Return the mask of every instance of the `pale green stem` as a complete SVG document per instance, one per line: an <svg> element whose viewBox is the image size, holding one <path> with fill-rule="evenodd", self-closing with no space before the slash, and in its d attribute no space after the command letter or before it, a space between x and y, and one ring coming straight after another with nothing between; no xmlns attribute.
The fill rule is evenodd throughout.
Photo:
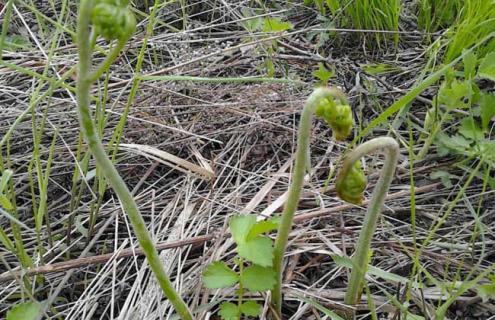
<svg viewBox="0 0 495 320"><path fill-rule="evenodd" d="M140 245L147 259L151 269L155 275L165 295L170 301L182 319L188 320L192 320L193 318L187 306L175 290L166 274L152 239L132 195L113 164L108 157L102 145L95 128L91 115L89 106L91 102L89 98L91 82L89 74L90 67L91 55L89 35L90 16L93 0L81 0L78 18L77 38L79 53L79 65L77 87L77 97L79 118L82 130L91 152L96 160L97 164L116 193L124 209L128 216Z"/></svg>
<svg viewBox="0 0 495 320"><path fill-rule="evenodd" d="M95 70L88 78L88 81L93 82L99 79L102 74L107 71L118 56L121 51L124 47L126 42L124 41L118 40L116 44L111 50L108 54L105 59Z"/></svg>
<svg viewBox="0 0 495 320"><path fill-rule="evenodd" d="M348 154L345 158L340 176L344 178L357 161L358 161L364 156L370 154L379 150L383 150L385 155L385 161L378 181L374 189L364 220L362 229L356 247L356 251L352 260L353 266L345 298L345 303L349 305L355 305L361 296L365 276L369 259L370 245L384 201L394 175L397 164L399 152L399 145L393 138L387 137L380 137L371 140L360 145Z"/></svg>
<svg viewBox="0 0 495 320"><path fill-rule="evenodd" d="M292 181L289 188L288 200L285 204L274 247L274 254L273 267L277 275L276 283L272 291L272 305L278 316L281 320L282 298L281 288L282 286L282 267L284 254L292 226L294 214L298 205L304 178L306 167L309 161L308 154L309 142L311 133L312 121L313 115L319 102L323 99L339 99L343 102L347 102L343 93L339 90L335 88L322 88L316 89L308 98L303 109L299 125L297 145L295 164L292 176Z"/></svg>

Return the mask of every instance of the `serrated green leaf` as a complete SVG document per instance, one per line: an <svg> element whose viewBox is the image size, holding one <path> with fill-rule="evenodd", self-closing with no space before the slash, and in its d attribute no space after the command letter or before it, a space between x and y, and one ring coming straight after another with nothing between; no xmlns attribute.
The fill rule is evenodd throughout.
<svg viewBox="0 0 495 320"><path fill-rule="evenodd" d="M232 286L238 282L238 274L232 270L223 262L219 261L214 262L207 266L203 273L203 282L206 287L211 289L226 288Z"/></svg>
<svg viewBox="0 0 495 320"><path fill-rule="evenodd" d="M259 236L239 244L238 245L238 254L243 258L253 263L257 264L261 266L268 267L272 266L273 260L273 248L272 241L270 238L263 236Z"/></svg>
<svg viewBox="0 0 495 320"><path fill-rule="evenodd" d="M451 152L462 154L466 154L471 147L471 140L467 140L466 138L461 135L457 134L457 135L450 136L442 132L437 135L436 142L439 147L439 151L443 148Z"/></svg>
<svg viewBox="0 0 495 320"><path fill-rule="evenodd" d="M446 81L441 87L438 94L438 102L446 106L448 110L452 110L458 108L467 108L471 105L470 101L473 93L471 81L468 80L464 81L460 81L455 79L448 85Z"/></svg>
<svg viewBox="0 0 495 320"><path fill-rule="evenodd" d="M264 267L257 265L253 265L244 269L241 275L240 281L242 286L253 292L266 291L271 290L275 284L276 280L276 274L274 270L270 267Z"/></svg>
<svg viewBox="0 0 495 320"><path fill-rule="evenodd" d="M282 21L281 19L277 18L266 18L264 19L263 20L263 27L262 31L265 32L280 32L288 30L292 28L293 26L290 22Z"/></svg>
<svg viewBox="0 0 495 320"><path fill-rule="evenodd" d="M485 304L489 299L494 298L495 298L495 282L490 283L477 286L477 292L479 296Z"/></svg>
<svg viewBox="0 0 495 320"><path fill-rule="evenodd" d="M229 302L224 302L220 305L220 309L219 313L220 317L224 320L238 320L239 318L239 310L237 305L233 303Z"/></svg>
<svg viewBox="0 0 495 320"><path fill-rule="evenodd" d="M482 129L487 130L491 121L493 121L495 116L495 95L491 94L483 94L480 100L480 115L482 123Z"/></svg>
<svg viewBox="0 0 495 320"><path fill-rule="evenodd" d="M320 62L318 64L318 70L317 70L312 73L314 77L315 77L321 81L321 84L326 85L328 84L328 80L333 77L334 77L335 73L335 70L329 70L325 67L324 63Z"/></svg>
<svg viewBox="0 0 495 320"><path fill-rule="evenodd" d="M459 132L461 134L465 137L469 139L475 140L479 140L483 138L483 132L482 130L474 120L472 117L467 117L461 121Z"/></svg>
<svg viewBox="0 0 495 320"><path fill-rule="evenodd" d="M246 240L250 240L261 234L275 230L278 228L280 222L280 218L275 218L271 219L257 222L251 229L248 234Z"/></svg>
<svg viewBox="0 0 495 320"><path fill-rule="evenodd" d="M231 233L234 240L238 246L246 241L246 238L250 231L256 222L256 215L238 215L230 218L229 228Z"/></svg>
<svg viewBox="0 0 495 320"><path fill-rule="evenodd" d="M430 176L431 179L440 179L442 183L446 188L450 189L453 185L451 181L451 178L456 177L452 175L449 172L441 170L438 170L431 173Z"/></svg>
<svg viewBox="0 0 495 320"><path fill-rule="evenodd" d="M483 78L488 79L492 81L495 81L495 52L488 53L482 61L478 70L478 75Z"/></svg>
<svg viewBox="0 0 495 320"><path fill-rule="evenodd" d="M240 308L241 313L242 313L247 316L255 317L261 315L262 311L262 308L257 302L250 300L243 303L242 304Z"/></svg>
<svg viewBox="0 0 495 320"><path fill-rule="evenodd" d="M36 319L40 311L41 307L38 302L27 302L18 304L13 307L8 311L6 316L6 320L32 320Z"/></svg>
<svg viewBox="0 0 495 320"><path fill-rule="evenodd" d="M251 8L243 7L241 10L242 16L246 18L251 18L241 22L241 23L247 31L253 32L261 30L263 25L263 18L259 17L256 17L256 12L254 12Z"/></svg>

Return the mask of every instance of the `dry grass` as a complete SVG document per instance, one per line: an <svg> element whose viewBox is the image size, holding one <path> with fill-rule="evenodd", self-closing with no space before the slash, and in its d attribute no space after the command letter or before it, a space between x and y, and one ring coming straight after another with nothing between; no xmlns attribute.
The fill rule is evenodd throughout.
<svg viewBox="0 0 495 320"><path fill-rule="evenodd" d="M414 84L425 63L421 36L414 32L402 33L397 52L375 51L352 44L352 33L342 32L319 50L306 36L319 28L312 12L295 4L290 11L277 2L280 7L264 10L289 11L296 26L289 35L276 35L279 49L271 58L277 67L277 77L304 80L308 85L272 83L255 84L142 81L128 116L120 143L149 146L168 153L214 174L213 179L180 171L163 164L160 160L121 147L116 154L117 167L134 194L157 243L172 244L160 253L168 272L190 306L198 311L198 319L215 319L217 302L234 296L232 291L211 291L202 287L200 274L207 262L232 257L232 241L224 235L227 218L236 213L278 214L289 182L299 110L314 81L311 72L324 60L338 72L331 82L344 88L356 112L359 126L363 127ZM22 230L24 245L36 268L61 264L66 268L47 271L27 288L21 279L3 279L9 269L18 270L19 261L9 250L0 245L0 312L1 316L26 292L52 306L45 311L50 319L172 319L173 311L163 297L143 258L129 250L138 246L117 199L98 176L78 181L75 195L72 180L77 161L87 149L78 147L78 126L74 95L69 88L56 88L16 127L8 144L1 148L3 164L14 170L14 184L19 220L33 226L33 204L39 203L38 175L29 173L33 157L33 118L38 124L46 117L40 143L39 157L42 168L46 165L52 138L56 139L54 158L48 185L47 217L41 233L42 253L38 250L35 232ZM320 319L318 311L300 297L311 298L330 309L341 308L347 279L347 269L335 263L331 255L350 255L359 232L364 209L341 203L331 188L322 192L329 169L335 167L347 145L331 141L331 133L322 122L316 121L312 140L313 168L298 212L297 225L290 238L285 279L286 305L284 311L288 319ZM160 8L156 29L146 52L143 74L185 75L207 77L235 77L262 76L264 71L258 68L266 54L263 34L247 33L239 24L246 1L232 2L205 0L183 7L176 3ZM408 149L404 147L395 179L373 242L373 265L381 269L408 278L413 267L414 240L420 243L465 182L465 172L452 166L456 159L438 157L433 153L421 162L414 163L415 206L417 218L414 238L410 219L411 205ZM482 192L482 181L476 178L420 257L421 266L436 279L443 282L460 281L470 272L476 274L493 264L494 225L492 191ZM36 16L31 8L21 3L13 14L10 31L29 39L29 48L4 52L5 65L0 67L0 137L6 133L19 115L29 107L33 97L49 91L47 83L36 94L37 78L12 68L16 66L41 75L46 64L54 25ZM108 83L94 88L93 95L101 98L107 88L105 110L108 117L102 139L109 142L125 109L137 54L144 38L139 31L113 67ZM398 320L397 309L384 292L404 300L405 285L371 275L368 280L377 312ZM495 313L495 304L480 302L473 290L458 298L451 310L450 319L486 319ZM412 312L428 317L444 297L429 280L418 276L417 281L426 287L411 290ZM67 31L60 36L47 75L55 80L76 63L76 50ZM389 134L405 144L409 141L409 128L405 117L373 131L374 136ZM432 96L431 91L416 100L408 118L419 127ZM431 172L448 167L459 178L450 190L430 177ZM364 72L360 65L373 62L390 64L398 68L392 72L378 76ZM36 7L42 13L53 18L60 8L58 2L48 1ZM367 173L375 173L382 160L376 156L366 162ZM2 216L0 224L7 234L12 234L11 223ZM94 231L88 234L92 210L97 212ZM77 259L112 254L94 262ZM361 319L368 316L368 307L363 299ZM73 28L73 16L67 16L66 27ZM148 21L142 20L138 30L143 31ZM370 193L377 174L371 176ZM420 136L417 128L412 127L414 137ZM94 168L93 160L89 160L89 171ZM471 238L475 229L480 236ZM184 21L183 10L189 14Z"/></svg>

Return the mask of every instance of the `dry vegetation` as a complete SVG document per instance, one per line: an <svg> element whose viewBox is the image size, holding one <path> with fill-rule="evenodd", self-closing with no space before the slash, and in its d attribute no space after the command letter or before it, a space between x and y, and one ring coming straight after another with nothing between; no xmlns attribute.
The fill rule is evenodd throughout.
<svg viewBox="0 0 495 320"><path fill-rule="evenodd" d="M233 257L233 242L225 234L227 219L234 214L249 212L271 217L280 213L291 172L299 114L303 102L318 80L312 74L321 62L336 72L329 82L344 89L356 114L356 134L432 71L424 68L432 63L428 38L439 39L441 32L427 35L417 30L414 7L408 0L403 4L398 45L391 38L377 46L372 34L338 29L317 19L318 10L300 3L202 0L161 5L143 54L142 75L205 77L197 79L142 78L135 94L130 91L136 78L136 65L144 40L152 1L137 1L138 29L108 74L92 90L103 140L118 169L133 193L160 251L166 270L190 307L197 311L197 319L216 319L217 304L234 296L233 290L207 290L202 286L201 271L210 261ZM138 249L134 234L118 201L91 159L80 135L73 88L78 74L67 74L63 87L56 81L77 64L77 51L70 34L75 30L76 1L16 1L6 37L19 46L4 48L0 76L0 139L13 130L0 148L0 168L14 171L10 189L15 197L15 215L27 228L17 226L6 215L0 215L1 230L16 249L11 251L4 240L0 246L0 318L18 301L33 299L42 302L46 319L172 319L173 312ZM470 180L477 158L439 153L433 143L423 160L410 157L423 147L423 123L440 83L436 83L406 106L372 130L362 140L383 135L395 137L402 147L399 166L372 244L373 254L372 265L386 272L414 280L422 286L408 291L405 283L373 274L368 278L371 299L380 319L403 319L391 297L403 302L409 292L409 312L431 319L435 309L447 298L453 282L464 282L495 264L492 171L483 164ZM318 304L332 310L341 308L349 271L331 257L351 254L362 224L364 209L338 200L331 184L324 188L330 170L335 168L349 144L333 141L331 131L319 120L315 122L311 144L312 168L296 217L296 225L290 237L284 283L286 319L324 319L324 312L318 311ZM473 288L458 297L447 312L448 319L488 319L495 314L493 301L482 301ZM262 12L292 22L292 30L270 34L244 29L246 7L257 7ZM365 165L371 191L383 158L370 157ZM431 227L446 217L416 262L414 249L427 238ZM40 231L36 232L34 215L47 205ZM370 318L370 306L363 295L361 319ZM21 271L20 247L24 248L29 271ZM274 78L266 77L268 60L273 62ZM28 109L20 123L14 127L15 120ZM254 76L265 78L251 82L244 78ZM480 83L481 88L490 88L490 81ZM411 275L415 263L422 268ZM6 5L0 3L3 20ZM254 297L266 303L266 295ZM105 40L97 43L105 49Z"/></svg>

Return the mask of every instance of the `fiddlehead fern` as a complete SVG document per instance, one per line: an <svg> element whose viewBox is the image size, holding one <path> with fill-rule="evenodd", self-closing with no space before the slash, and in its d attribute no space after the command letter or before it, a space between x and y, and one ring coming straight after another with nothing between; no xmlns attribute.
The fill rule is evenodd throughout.
<svg viewBox="0 0 495 320"><path fill-rule="evenodd" d="M338 88L328 88L322 87L316 89L308 98L303 109L299 126L295 164L289 191L288 199L284 207L274 247L274 258L273 267L277 275L277 281L272 292L272 304L280 319L281 318L282 298L281 290L283 257L292 225L294 216L299 200L304 178L305 170L309 161L308 156L309 141L310 137L313 114L316 114L324 119L331 127L334 132L335 138L342 140L350 134L352 127L353 121L351 109L344 94Z"/></svg>
<svg viewBox="0 0 495 320"><path fill-rule="evenodd" d="M134 32L136 27L136 20L132 11L128 8L127 1L119 1L105 0L95 5L91 12L91 21L97 33L102 35L107 41L116 40L122 42L126 42Z"/></svg>
<svg viewBox="0 0 495 320"><path fill-rule="evenodd" d="M165 295L170 301L181 318L187 320L193 320L192 316L187 306L173 287L164 269L152 239L147 229L138 207L132 195L103 148L90 112L90 86L102 73L106 72L134 30L136 23L131 11L127 8L128 0L104 0L95 5L93 0L82 0L79 7L77 33L77 40L79 55L77 86L77 101L79 118L83 134L88 144L89 148L102 172L120 200L125 212L128 216L140 245L157 280ZM108 55L105 60L95 72L90 74L92 51L92 43L89 31L92 22L95 32L110 40L117 40L117 44Z"/></svg>
<svg viewBox="0 0 495 320"><path fill-rule="evenodd" d="M361 203L362 195L365 185L361 184L363 175L361 171L356 169L356 165L362 157L378 150L383 150L385 155L385 161L378 181L374 189L363 224L362 230L360 234L353 259L353 266L345 298L345 303L349 305L354 305L360 299L364 283L364 279L369 259L370 244L384 201L386 195L391 183L396 168L399 151L399 145L393 138L387 137L380 137L371 140L360 145L350 152L343 161L343 165L337 179L336 189L339 195L343 196L344 200L355 203Z"/></svg>

